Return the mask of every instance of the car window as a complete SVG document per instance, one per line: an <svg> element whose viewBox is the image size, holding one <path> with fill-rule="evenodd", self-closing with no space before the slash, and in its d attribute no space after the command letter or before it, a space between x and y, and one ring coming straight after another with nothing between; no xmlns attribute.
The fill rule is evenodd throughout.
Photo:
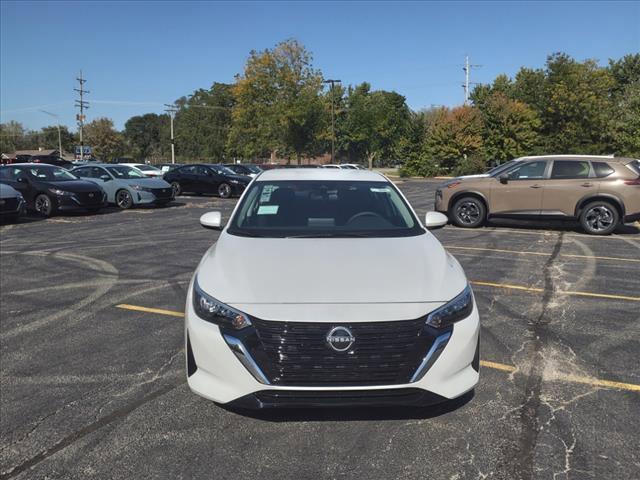
<svg viewBox="0 0 640 480"><path fill-rule="evenodd" d="M509 179L514 180L518 180L539 179L544 178L547 161L534 161L522 165L515 168L508 173Z"/></svg>
<svg viewBox="0 0 640 480"><path fill-rule="evenodd" d="M135 167L142 171L147 171L151 172L159 170L157 168L150 165L142 164L136 164Z"/></svg>
<svg viewBox="0 0 640 480"><path fill-rule="evenodd" d="M42 181L67 181L76 180L79 178L68 171L60 167L48 166L42 165L44 166L32 167L27 167L25 170L29 177Z"/></svg>
<svg viewBox="0 0 640 480"><path fill-rule="evenodd" d="M192 166L187 166L177 169L177 172L181 174L195 174L196 172L196 166L190 165Z"/></svg>
<svg viewBox="0 0 640 480"><path fill-rule="evenodd" d="M206 176L211 175L211 173L209 169L205 167L201 166L197 166L195 170L197 175L202 176Z"/></svg>
<svg viewBox="0 0 640 480"><path fill-rule="evenodd" d="M9 167L3 167L1 168L0 169L0 178L7 180L17 180L21 173L21 171L19 168Z"/></svg>
<svg viewBox="0 0 640 480"><path fill-rule="evenodd" d="M145 178L143 174L138 170L128 166L119 165L115 166L111 166L106 168L112 176L117 179L134 179Z"/></svg>
<svg viewBox="0 0 640 480"><path fill-rule="evenodd" d="M590 170L589 161L570 161L554 160L551 176L552 179L573 179L588 178Z"/></svg>
<svg viewBox="0 0 640 480"><path fill-rule="evenodd" d="M276 237L299 236L370 236L374 237L393 236L411 236L424 233L408 206L394 187L387 182L309 181L274 181L272 182L256 182L250 187L230 225L228 232L236 235Z"/></svg>
<svg viewBox="0 0 640 480"><path fill-rule="evenodd" d="M608 164L604 162L592 162L592 164L596 177L603 178L609 176L616 171Z"/></svg>
<svg viewBox="0 0 640 480"><path fill-rule="evenodd" d="M79 177L90 177L90 169L87 167L84 167L80 168L74 169L72 173Z"/></svg>

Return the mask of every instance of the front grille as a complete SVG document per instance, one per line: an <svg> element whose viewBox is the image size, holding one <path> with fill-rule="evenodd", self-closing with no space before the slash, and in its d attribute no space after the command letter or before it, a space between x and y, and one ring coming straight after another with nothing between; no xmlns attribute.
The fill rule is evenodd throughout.
<svg viewBox="0 0 640 480"><path fill-rule="evenodd" d="M251 346L251 354L273 385L292 386L369 386L403 384L409 382L434 340L424 327L424 319L405 321L354 323L321 323L265 321L253 318L258 340ZM326 337L330 330L337 326L347 327L356 339L353 345L347 352L336 352L327 345Z"/></svg>
<svg viewBox="0 0 640 480"><path fill-rule="evenodd" d="M74 193L75 196L82 205L98 205L103 203L103 197L102 192L83 192L79 193Z"/></svg>
<svg viewBox="0 0 640 480"><path fill-rule="evenodd" d="M170 188L157 188L151 189L151 192L158 198L163 199L167 199L172 197L172 188L168 187Z"/></svg>

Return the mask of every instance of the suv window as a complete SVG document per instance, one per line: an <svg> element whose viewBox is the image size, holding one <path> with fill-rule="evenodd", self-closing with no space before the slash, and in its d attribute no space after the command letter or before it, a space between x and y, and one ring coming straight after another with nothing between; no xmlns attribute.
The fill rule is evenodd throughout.
<svg viewBox="0 0 640 480"><path fill-rule="evenodd" d="M546 161L534 161L517 167L509 172L508 175L510 180L516 180L521 179L525 180L530 179L543 179L547 163Z"/></svg>
<svg viewBox="0 0 640 480"><path fill-rule="evenodd" d="M592 162L592 164L596 177L601 178L606 177L610 175L615 171L609 164L602 162Z"/></svg>
<svg viewBox="0 0 640 480"><path fill-rule="evenodd" d="M561 161L558 160L554 161L551 176L552 179L576 179L589 178L590 167L588 161Z"/></svg>

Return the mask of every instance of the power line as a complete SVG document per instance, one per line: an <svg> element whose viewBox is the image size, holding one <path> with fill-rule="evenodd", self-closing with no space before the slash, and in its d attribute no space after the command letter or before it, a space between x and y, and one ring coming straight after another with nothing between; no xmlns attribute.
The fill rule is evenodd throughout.
<svg viewBox="0 0 640 480"><path fill-rule="evenodd" d="M478 84L475 82L470 82L470 73L472 68L478 68L483 66L481 65L471 65L469 62L469 57L467 54L465 57L465 66L462 68L465 73L465 81L463 85L464 93L464 104L467 105L469 101L469 97L470 93L469 86L473 84Z"/></svg>
<svg viewBox="0 0 640 480"><path fill-rule="evenodd" d="M77 79L79 83L79 89L73 89L79 93L79 99L75 99L75 107L78 108L80 113L76 115L76 120L77 118L79 128L80 150L80 159L83 160L84 158L84 152L83 129L84 121L85 119L84 110L89 108L89 103L83 99L83 95L91 92L84 90L84 84L87 80L83 78L82 71L80 71L80 75Z"/></svg>

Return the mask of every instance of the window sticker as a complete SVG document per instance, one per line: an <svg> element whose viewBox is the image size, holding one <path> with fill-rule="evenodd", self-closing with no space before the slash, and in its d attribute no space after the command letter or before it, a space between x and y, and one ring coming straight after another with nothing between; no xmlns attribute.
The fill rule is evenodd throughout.
<svg viewBox="0 0 640 480"><path fill-rule="evenodd" d="M371 192L376 193L390 193L389 187L385 187L379 188L371 187L370 190Z"/></svg>
<svg viewBox="0 0 640 480"><path fill-rule="evenodd" d="M278 205L260 205L258 210L257 215L273 215L277 214L279 207Z"/></svg>

